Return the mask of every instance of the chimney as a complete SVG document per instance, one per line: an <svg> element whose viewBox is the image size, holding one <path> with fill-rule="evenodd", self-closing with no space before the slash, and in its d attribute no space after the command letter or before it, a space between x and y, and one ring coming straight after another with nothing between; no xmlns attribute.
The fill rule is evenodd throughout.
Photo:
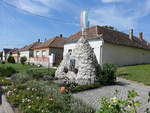
<svg viewBox="0 0 150 113"><path fill-rule="evenodd" d="M133 29L130 29L129 32L129 39L132 40L133 38Z"/></svg>
<svg viewBox="0 0 150 113"><path fill-rule="evenodd" d="M64 35L60 34L60 38L64 37L62 36Z"/></svg>
<svg viewBox="0 0 150 113"><path fill-rule="evenodd" d="M140 32L139 34L139 38L142 42L143 38L143 32Z"/></svg>
<svg viewBox="0 0 150 113"><path fill-rule="evenodd" d="M40 39L38 39L38 42L40 42Z"/></svg>

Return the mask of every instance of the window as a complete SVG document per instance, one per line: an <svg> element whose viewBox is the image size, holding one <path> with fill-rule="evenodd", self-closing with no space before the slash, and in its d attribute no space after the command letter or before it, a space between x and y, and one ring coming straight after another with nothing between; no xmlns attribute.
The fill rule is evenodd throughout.
<svg viewBox="0 0 150 113"><path fill-rule="evenodd" d="M42 52L42 57L46 57L46 51L44 49Z"/></svg>
<svg viewBox="0 0 150 113"><path fill-rule="evenodd" d="M72 52L72 49L69 49L68 52Z"/></svg>
<svg viewBox="0 0 150 113"><path fill-rule="evenodd" d="M73 49L70 49L69 48L68 53L70 53L71 56L72 50Z"/></svg>
<svg viewBox="0 0 150 113"><path fill-rule="evenodd" d="M36 51L36 57L39 57L40 56L40 52L38 51Z"/></svg>

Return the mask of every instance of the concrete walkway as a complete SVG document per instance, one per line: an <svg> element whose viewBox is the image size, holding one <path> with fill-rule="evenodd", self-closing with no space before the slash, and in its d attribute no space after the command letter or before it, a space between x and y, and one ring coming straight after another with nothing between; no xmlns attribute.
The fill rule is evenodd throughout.
<svg viewBox="0 0 150 113"><path fill-rule="evenodd" d="M148 92L150 92L150 86L146 86L142 84L134 82L120 78L117 78L117 85L106 86L104 87L91 90L80 92L72 95L76 98L78 98L82 100L86 103L90 105L94 108L97 109L99 108L100 98L105 97L103 96L108 97L110 97L108 98L115 96L113 95L116 89L119 90L120 94L120 97L125 98L127 97L127 94L128 90L132 90L132 89L136 91L139 95L140 96L135 99L139 100L142 104L142 106L138 111L138 113L144 113L145 108L149 107L150 109L150 102L149 104L147 103L148 97Z"/></svg>
<svg viewBox="0 0 150 113"><path fill-rule="evenodd" d="M7 101L5 96L3 94L2 99L2 105L0 105L0 113L14 113L13 109L12 108L8 102Z"/></svg>

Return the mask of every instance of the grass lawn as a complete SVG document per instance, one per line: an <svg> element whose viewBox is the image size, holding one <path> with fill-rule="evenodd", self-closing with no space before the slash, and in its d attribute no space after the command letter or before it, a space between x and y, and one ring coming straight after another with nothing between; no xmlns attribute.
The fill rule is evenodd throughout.
<svg viewBox="0 0 150 113"><path fill-rule="evenodd" d="M126 79L135 81L143 83L146 85L149 85L150 87L150 64L145 64L147 65L141 65L129 66L119 67L117 71L118 72L118 76L120 76Z"/></svg>
<svg viewBox="0 0 150 113"><path fill-rule="evenodd" d="M32 68L36 68L38 66L33 66L25 64L26 65L18 64L13 64L8 63L4 64L0 64L0 67L9 67L7 66L12 67L15 69L20 73L25 73L26 71L27 70Z"/></svg>

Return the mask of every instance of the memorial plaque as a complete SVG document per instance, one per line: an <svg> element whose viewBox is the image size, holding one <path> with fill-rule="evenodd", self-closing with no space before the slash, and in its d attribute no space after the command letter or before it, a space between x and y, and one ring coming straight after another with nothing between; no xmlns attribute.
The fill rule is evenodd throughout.
<svg viewBox="0 0 150 113"><path fill-rule="evenodd" d="M73 71L75 68L75 59L76 58L72 57L70 59L70 66L69 67L70 71Z"/></svg>

